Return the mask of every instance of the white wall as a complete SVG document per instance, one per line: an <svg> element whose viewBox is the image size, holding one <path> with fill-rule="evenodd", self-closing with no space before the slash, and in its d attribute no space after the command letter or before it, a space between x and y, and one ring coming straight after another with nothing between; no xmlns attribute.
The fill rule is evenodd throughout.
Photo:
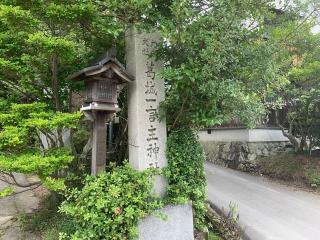
<svg viewBox="0 0 320 240"><path fill-rule="evenodd" d="M233 141L249 141L249 133L248 129L213 129L212 128L211 133L210 135L207 130L202 130L198 133L200 140L200 141L204 141L208 142L213 141L220 141L224 142Z"/></svg>
<svg viewBox="0 0 320 240"><path fill-rule="evenodd" d="M211 134L206 130L201 130L198 134L200 141L205 142L211 142L209 141L218 142L230 142L235 141L256 142L273 142L288 141L288 139L283 135L281 130L277 129L267 129L269 128L261 129L250 129L232 128L226 129L211 129Z"/></svg>

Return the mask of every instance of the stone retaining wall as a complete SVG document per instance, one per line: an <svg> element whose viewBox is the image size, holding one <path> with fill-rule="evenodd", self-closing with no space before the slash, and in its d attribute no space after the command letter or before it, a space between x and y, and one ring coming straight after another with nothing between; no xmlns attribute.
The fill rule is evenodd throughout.
<svg viewBox="0 0 320 240"><path fill-rule="evenodd" d="M258 172L257 158L265 156L275 155L278 153L292 151L291 145L287 142L222 142L204 141L200 141L203 147L206 154L207 160L217 164L244 171L254 172Z"/></svg>

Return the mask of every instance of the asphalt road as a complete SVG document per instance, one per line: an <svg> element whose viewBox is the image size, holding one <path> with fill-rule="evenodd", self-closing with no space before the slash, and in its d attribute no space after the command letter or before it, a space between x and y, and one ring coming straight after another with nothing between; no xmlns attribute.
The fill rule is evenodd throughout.
<svg viewBox="0 0 320 240"><path fill-rule="evenodd" d="M318 195L302 191L267 180L261 177L252 176L248 174L224 168L206 162L205 168L208 182L208 196L209 200L222 210L229 211L229 203L232 202L238 205L237 213L239 214L239 223L251 240L320 240L320 195Z"/></svg>

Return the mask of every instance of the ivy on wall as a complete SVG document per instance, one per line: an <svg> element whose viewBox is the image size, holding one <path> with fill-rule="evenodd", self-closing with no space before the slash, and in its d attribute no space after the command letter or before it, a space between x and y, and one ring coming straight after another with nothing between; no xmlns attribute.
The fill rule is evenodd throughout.
<svg viewBox="0 0 320 240"><path fill-rule="evenodd" d="M172 203L179 204L185 203L191 200L194 211L194 222L195 228L201 231L205 228L204 218L205 214L205 200L206 180L204 170L204 166L205 156L202 147L199 142L195 132L188 128L183 128L172 131L169 136L167 144L167 150L168 166L164 174L168 177L167 201Z"/></svg>

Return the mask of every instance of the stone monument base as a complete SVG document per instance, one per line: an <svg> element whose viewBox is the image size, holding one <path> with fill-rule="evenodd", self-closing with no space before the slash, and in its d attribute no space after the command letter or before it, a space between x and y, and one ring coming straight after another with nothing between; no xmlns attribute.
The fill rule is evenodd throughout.
<svg viewBox="0 0 320 240"><path fill-rule="evenodd" d="M164 208L160 211L168 217L165 221L160 218L155 216L149 216L141 220L138 227L139 229L139 240L194 240L193 221L193 216L191 204L186 204L184 205L169 205Z"/></svg>

